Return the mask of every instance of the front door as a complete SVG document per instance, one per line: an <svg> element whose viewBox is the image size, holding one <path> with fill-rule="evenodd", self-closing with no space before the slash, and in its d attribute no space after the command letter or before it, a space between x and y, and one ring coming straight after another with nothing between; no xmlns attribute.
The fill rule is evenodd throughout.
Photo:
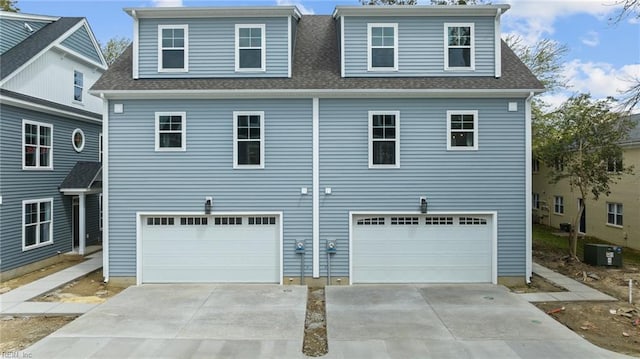
<svg viewBox="0 0 640 359"><path fill-rule="evenodd" d="M72 217L73 233L72 232L73 239L73 249L75 252L78 247L79 249L79 199L76 195L72 199Z"/></svg>
<svg viewBox="0 0 640 359"><path fill-rule="evenodd" d="M586 207L585 207L580 218L579 227L579 232L582 233L586 233ZM583 199L579 199L578 202L578 209L582 206L584 202Z"/></svg>

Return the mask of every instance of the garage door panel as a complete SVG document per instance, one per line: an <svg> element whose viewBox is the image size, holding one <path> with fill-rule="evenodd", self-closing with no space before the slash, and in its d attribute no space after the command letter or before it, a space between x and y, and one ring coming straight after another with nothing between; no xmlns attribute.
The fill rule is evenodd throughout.
<svg viewBox="0 0 640 359"><path fill-rule="evenodd" d="M258 226L256 219L250 222L248 217L235 217L232 224L226 218L224 225L218 218L205 220L199 225L180 225L180 217L175 217L174 225L147 225L147 221L143 219L142 248L142 278L145 283L164 282L259 282L278 283L280 279L280 254L279 227L274 217L270 216L271 221L261 222ZM238 224L234 222L236 218L240 218Z"/></svg>
<svg viewBox="0 0 640 359"><path fill-rule="evenodd" d="M462 282L492 282L492 243L493 229L491 216L424 216L391 216L382 214L367 216L355 216L352 243L352 282L357 283Z"/></svg>

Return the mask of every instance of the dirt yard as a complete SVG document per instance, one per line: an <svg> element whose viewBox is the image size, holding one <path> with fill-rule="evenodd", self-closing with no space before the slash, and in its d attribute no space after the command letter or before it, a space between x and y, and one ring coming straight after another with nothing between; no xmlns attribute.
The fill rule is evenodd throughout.
<svg viewBox="0 0 640 359"><path fill-rule="evenodd" d="M5 316L0 318L0 353L10 353L24 349L75 319L77 317L50 317L46 316L30 317L21 317ZM100 303L126 289L103 284L102 270L100 269L67 284L60 288L33 299L32 301L95 303ZM26 284L43 276L41 270L10 281L15 287ZM80 262L80 260L73 263L64 263L65 265L47 267L44 271L50 274Z"/></svg>
<svg viewBox="0 0 640 359"><path fill-rule="evenodd" d="M324 288L314 288L310 287L308 290L308 296L305 326L305 334L303 344L303 353L308 356L316 357L326 355L328 350L325 309L325 292Z"/></svg>
<svg viewBox="0 0 640 359"><path fill-rule="evenodd" d="M47 276L82 262L86 259L82 256L76 255L64 254L59 262L41 269L7 281L0 282L0 294L4 293Z"/></svg>
<svg viewBox="0 0 640 359"><path fill-rule="evenodd" d="M544 246L536 246L534 239L533 257L534 261L546 267L563 274L579 282L590 286L619 299L617 302L564 302L542 303L536 305L541 309L566 326L596 345L610 350L629 355L640 357L640 304L640 271L637 264L625 264L623 268L595 267L587 264L566 259L566 253L551 250ZM628 304L628 285L630 278L633 282L633 304Z"/></svg>

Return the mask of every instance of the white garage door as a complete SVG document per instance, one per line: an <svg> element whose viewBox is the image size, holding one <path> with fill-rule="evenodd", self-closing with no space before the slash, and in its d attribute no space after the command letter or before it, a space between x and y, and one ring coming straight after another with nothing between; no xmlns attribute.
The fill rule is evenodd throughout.
<svg viewBox="0 0 640 359"><path fill-rule="evenodd" d="M383 215L356 215L353 219L352 258L352 283L442 283L465 282L492 282L492 255L493 219L491 215L470 215L466 216L456 215L413 215L403 216Z"/></svg>
<svg viewBox="0 0 640 359"><path fill-rule="evenodd" d="M234 216L155 216L142 218L142 242L141 255L142 283L218 282L280 283L280 217L274 215Z"/></svg>

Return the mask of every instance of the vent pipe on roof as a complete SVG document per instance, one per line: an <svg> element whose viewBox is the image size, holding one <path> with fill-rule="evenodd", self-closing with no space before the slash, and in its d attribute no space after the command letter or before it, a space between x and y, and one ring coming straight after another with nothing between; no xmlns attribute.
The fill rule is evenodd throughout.
<svg viewBox="0 0 640 359"><path fill-rule="evenodd" d="M34 30L29 24L25 22L24 25L24 29L29 32L32 33Z"/></svg>

